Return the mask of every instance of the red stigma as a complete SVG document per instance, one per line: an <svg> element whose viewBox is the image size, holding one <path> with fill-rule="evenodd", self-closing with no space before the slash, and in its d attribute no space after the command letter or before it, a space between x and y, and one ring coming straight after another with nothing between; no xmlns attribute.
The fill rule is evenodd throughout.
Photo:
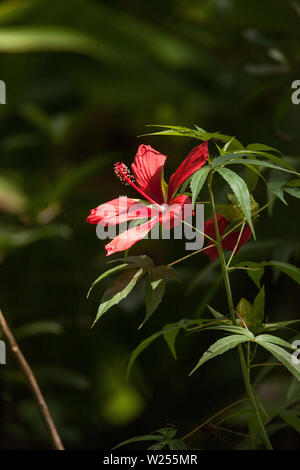
<svg viewBox="0 0 300 470"><path fill-rule="evenodd" d="M130 185L132 181L133 183L134 181L134 177L131 173L128 167L123 163L118 162L114 164L114 170L115 174L121 182L125 185Z"/></svg>

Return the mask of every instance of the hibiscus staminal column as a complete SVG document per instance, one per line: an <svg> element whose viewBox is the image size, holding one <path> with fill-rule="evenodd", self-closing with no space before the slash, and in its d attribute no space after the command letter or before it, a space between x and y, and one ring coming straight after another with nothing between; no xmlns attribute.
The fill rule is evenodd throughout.
<svg viewBox="0 0 300 470"><path fill-rule="evenodd" d="M130 185L131 186L143 196L143 197L156 206L160 209L162 209L162 207L155 201L151 198L135 184L135 180L129 169L124 163L116 162L114 166L114 170L115 174L122 183L128 186Z"/></svg>
<svg viewBox="0 0 300 470"><path fill-rule="evenodd" d="M220 235L215 204L212 188L213 170L211 170L208 180L208 188L213 216L215 226L216 240L216 244L219 256L222 273L226 291L228 305L233 325L237 324L235 311L229 278L228 269L226 265L224 253L222 245L222 240ZM265 445L268 450L273 450L264 426L256 400L252 389L250 377L250 368L246 361L241 343L240 343L237 347L238 349L242 372L243 377L247 393L262 436Z"/></svg>

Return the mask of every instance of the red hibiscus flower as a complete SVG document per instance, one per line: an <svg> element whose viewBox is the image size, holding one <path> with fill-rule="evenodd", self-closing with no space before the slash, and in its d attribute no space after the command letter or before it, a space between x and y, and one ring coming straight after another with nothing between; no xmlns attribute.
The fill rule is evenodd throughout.
<svg viewBox="0 0 300 470"><path fill-rule="evenodd" d="M233 232L232 232L222 240L222 246L223 250L233 251L235 247L239 237L240 231L238 230ZM246 224L243 229L242 235L235 251L235 256L240 249L250 238L252 233L250 228L248 224ZM215 240L216 236L214 222L213 217L204 223L204 233L206 234ZM217 214L217 219L219 230L220 235L223 237L226 227L232 222L220 214ZM218 256L218 251L216 246L213 246L203 251L209 258L211 262L215 260Z"/></svg>
<svg viewBox="0 0 300 470"><path fill-rule="evenodd" d="M167 157L155 150L149 145L140 145L131 168L133 175L124 163L115 163L115 173L124 184L132 186L150 204L146 205L138 200L125 197L120 197L99 206L92 210L86 221L93 224L100 224L106 226L115 225L123 222L153 217L148 221L121 233L105 246L108 255L128 249L138 241L145 237L155 224L159 223L168 228L172 228L177 225L186 217L192 214L190 198L183 194L176 196L176 192L183 182L204 165L208 157L208 146L206 141L194 148L171 177L168 186L163 182L163 169Z"/></svg>

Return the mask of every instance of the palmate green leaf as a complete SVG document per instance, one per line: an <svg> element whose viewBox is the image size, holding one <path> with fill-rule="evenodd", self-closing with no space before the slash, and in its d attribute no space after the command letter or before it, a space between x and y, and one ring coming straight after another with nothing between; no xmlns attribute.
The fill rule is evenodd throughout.
<svg viewBox="0 0 300 470"><path fill-rule="evenodd" d="M170 347L170 344L170 336L175 335L176 331L178 333L180 329L185 327L188 324L193 322L190 320L182 320L176 323L167 325L161 330L155 333L141 342L131 353L129 357L128 365L127 370L127 378L129 377L132 367L135 361L140 354L154 341L158 338L163 335L166 340L167 336L169 339L167 342ZM171 351L174 357L174 349L172 352L172 346ZM175 343L175 338L174 341Z"/></svg>
<svg viewBox="0 0 300 470"><path fill-rule="evenodd" d="M253 192L256 188L260 177L264 182L266 185L266 181L263 175L257 170L255 166L247 164L246 165L246 173L245 180L247 185L250 192Z"/></svg>
<svg viewBox="0 0 300 470"><path fill-rule="evenodd" d="M235 267L241 266L245 266L256 270L251 272L251 270L247 271L248 275L252 278L257 286L263 273L264 266L271 266L278 269L285 274L292 278L296 282L300 285L300 268L286 262L272 260L268 262L262 261L264 262L257 263L249 261L245 261L237 264ZM259 270L262 269L262 271Z"/></svg>
<svg viewBox="0 0 300 470"><path fill-rule="evenodd" d="M146 281L146 315L142 323L139 327L140 329L154 312L157 308L161 302L165 292L166 284L166 279L169 277L178 280L176 272L174 268L167 266L157 266L149 271Z"/></svg>
<svg viewBox="0 0 300 470"><path fill-rule="evenodd" d="M264 267L259 263L254 262L250 261L244 261L234 266L248 267L247 273L248 275L259 289L261 289L261 285L260 282L262 277L264 273Z"/></svg>
<svg viewBox="0 0 300 470"><path fill-rule="evenodd" d="M253 305L251 311L250 318L248 318L248 323L246 322L249 327L253 327L254 328L262 324L264 318L265 302L265 291L264 286L262 286L253 303Z"/></svg>
<svg viewBox="0 0 300 470"><path fill-rule="evenodd" d="M300 285L300 269L293 265L285 262L277 261L273 261L273 260L269 262L265 262L261 263L262 265L267 266L272 266L278 269L290 277L296 282Z"/></svg>
<svg viewBox="0 0 300 470"><path fill-rule="evenodd" d="M240 221L244 218L242 213L236 205L228 204L216 204L216 208L217 212L222 214L225 218L231 221L236 221L234 222Z"/></svg>
<svg viewBox="0 0 300 470"><path fill-rule="evenodd" d="M233 137L228 141L227 141L223 147L222 152L222 153L231 151L242 150L244 149L244 147L240 141L234 137Z"/></svg>
<svg viewBox="0 0 300 470"><path fill-rule="evenodd" d="M168 442L168 446L170 450L187 450L187 446L184 441L183 441L179 439L175 439Z"/></svg>
<svg viewBox="0 0 300 470"><path fill-rule="evenodd" d="M264 157L272 161L280 166L282 166L290 170L294 170L294 168L286 162L283 158L284 157L279 157L267 152L262 151L244 150L242 151L238 151L234 152L237 154L244 155L249 155L255 157Z"/></svg>
<svg viewBox="0 0 300 470"><path fill-rule="evenodd" d="M230 186L236 197L242 209L246 219L255 239L255 234L251 218L251 207L250 196L248 188L244 180L238 175L232 171L227 168L221 167L216 167L216 170Z"/></svg>
<svg viewBox="0 0 300 470"><path fill-rule="evenodd" d="M226 317L221 313L219 312L209 305L207 305L208 308L214 317L214 318L218 319Z"/></svg>
<svg viewBox="0 0 300 470"><path fill-rule="evenodd" d="M190 137L202 140L203 141L211 139L217 139L226 142L232 140L232 136L225 135L218 132L209 132L195 125L196 130L180 126L156 125L149 125L146 127L159 127L167 130L164 130L143 135L166 135L186 137Z"/></svg>
<svg viewBox="0 0 300 470"><path fill-rule="evenodd" d="M194 207L195 202L203 186L204 185L210 170L210 166L204 166L193 175L190 183L192 194L192 206Z"/></svg>
<svg viewBox="0 0 300 470"><path fill-rule="evenodd" d="M175 346L175 342L177 337L180 330L180 328L175 328L171 327L174 325L170 324L166 324L164 328L163 335L164 338L175 360L177 360L177 356Z"/></svg>
<svg viewBox="0 0 300 470"><path fill-rule="evenodd" d="M218 325L216 326L206 327L201 331L206 330L219 330L246 336L249 340L253 340L254 338L254 334L249 330L243 327L235 325Z"/></svg>
<svg viewBox="0 0 300 470"><path fill-rule="evenodd" d="M134 350L130 353L129 358L127 370L127 376L128 378L132 368L135 361L140 354L153 342L159 337L163 336L167 343L171 351L172 355L176 358L175 345L175 340L180 330L180 329L184 329L188 326L197 325L201 326L202 324L207 323L211 324L213 320L202 318L193 320L183 319L176 323L170 324L165 325L163 329L155 333L141 342ZM221 321L221 319L215 320L213 321L216 322Z"/></svg>
<svg viewBox="0 0 300 470"><path fill-rule="evenodd" d="M300 198L300 188L292 187L285 187L283 188L285 192L294 197L299 198Z"/></svg>
<svg viewBox="0 0 300 470"><path fill-rule="evenodd" d="M161 277L157 277L153 271L148 273L146 281L146 315L142 323L139 327L140 329L154 312L158 306L161 302L165 292L166 284L166 280Z"/></svg>
<svg viewBox="0 0 300 470"><path fill-rule="evenodd" d="M99 282L107 277L124 270L129 268L129 263L124 263L119 265L118 265L113 268L110 269L101 274L92 284L87 294L87 298L88 298L92 290Z"/></svg>
<svg viewBox="0 0 300 470"><path fill-rule="evenodd" d="M160 434L152 433L154 434L151 434L139 436L134 437L124 441L119 444L115 446L114 446L112 450L116 450L116 449L125 445L137 442L150 441L164 441L165 439L166 438L162 435L158 435Z"/></svg>
<svg viewBox="0 0 300 470"><path fill-rule="evenodd" d="M279 199L286 205L288 205L284 197L284 193L282 187L282 183L273 181L274 182L271 182L267 183L268 192L270 193L271 197L269 197L269 200L271 200L273 196L275 196Z"/></svg>
<svg viewBox="0 0 300 470"><path fill-rule="evenodd" d="M264 144L258 143L254 143L246 146L246 149L252 151L271 151L279 153L281 155L282 155L280 151L277 149Z"/></svg>
<svg viewBox="0 0 300 470"><path fill-rule="evenodd" d="M144 273L144 268L128 270L123 273L119 277L115 279L112 283L105 291L101 300L97 315L93 325L101 318L103 314L107 312L112 306L116 305L128 295L142 276Z"/></svg>
<svg viewBox="0 0 300 470"><path fill-rule="evenodd" d="M279 346L269 342L266 342L262 340L257 340L257 338L256 337L256 342L271 353L274 357L286 367L296 378L296 379L300 381L300 363L298 364L294 364L292 358L293 360L292 354L291 354L284 349Z"/></svg>
<svg viewBox="0 0 300 470"><path fill-rule="evenodd" d="M158 331L152 335L141 342L131 353L129 357L128 365L127 370L127 380L129 376L133 365L138 356L154 341L163 334L163 331ZM176 328L175 325L174 328Z"/></svg>
<svg viewBox="0 0 300 470"><path fill-rule="evenodd" d="M244 342L249 342L249 337L243 334L234 334L223 338L215 342L203 355L197 364L194 368L189 375L191 375L201 366L206 362L211 359L226 352L231 349Z"/></svg>
<svg viewBox="0 0 300 470"><path fill-rule="evenodd" d="M290 426L295 429L299 434L300 432L300 419L297 415L296 412L288 410L283 410L279 412L279 414L283 421L284 421Z"/></svg>
<svg viewBox="0 0 300 470"><path fill-rule="evenodd" d="M267 334L261 334L263 335L256 336L255 339L256 342L266 342L279 345L280 346L282 346L286 348L296 350L297 348L293 346L292 345L292 344L276 336L271 335Z"/></svg>
<svg viewBox="0 0 300 470"><path fill-rule="evenodd" d="M245 159L241 158L234 158L226 160L226 159L222 157L217 157L213 162L213 167L217 168L218 166L226 164L226 165L237 164L247 165L251 165L270 168L278 170L287 172L293 174L300 175L299 173L294 170L291 170L262 160L249 159L249 158ZM227 158L227 155L223 156Z"/></svg>
<svg viewBox="0 0 300 470"><path fill-rule="evenodd" d="M135 256L128 256L112 260L107 263L110 264L122 261L125 263L129 263L134 267L139 267L143 268L146 272L153 268L154 266L153 260L147 255L139 255Z"/></svg>
<svg viewBox="0 0 300 470"><path fill-rule="evenodd" d="M277 330L286 328L293 324L298 323L300 322L300 319L296 319L298 320L292 320L279 322L271 323L267 323L263 325L262 329L268 331L277 331Z"/></svg>

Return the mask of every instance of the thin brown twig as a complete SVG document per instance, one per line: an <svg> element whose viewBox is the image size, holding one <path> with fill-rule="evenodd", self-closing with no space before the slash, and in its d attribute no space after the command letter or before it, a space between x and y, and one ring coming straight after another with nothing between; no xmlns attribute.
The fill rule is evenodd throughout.
<svg viewBox="0 0 300 470"><path fill-rule="evenodd" d="M18 345L9 327L1 309L0 310L0 326L3 332L3 334L16 358L19 365L27 379L37 404L40 412L45 423L47 429L50 436L53 448L57 450L64 450L64 447L62 443L59 435L50 413L46 402L35 377L30 367Z"/></svg>
<svg viewBox="0 0 300 470"><path fill-rule="evenodd" d="M220 415L224 413L233 407L243 402L248 401L248 398L243 398L227 406L221 410L216 413L198 426L190 432L182 437L181 436L180 440L184 440L188 438L195 433L201 429L213 420Z"/></svg>

